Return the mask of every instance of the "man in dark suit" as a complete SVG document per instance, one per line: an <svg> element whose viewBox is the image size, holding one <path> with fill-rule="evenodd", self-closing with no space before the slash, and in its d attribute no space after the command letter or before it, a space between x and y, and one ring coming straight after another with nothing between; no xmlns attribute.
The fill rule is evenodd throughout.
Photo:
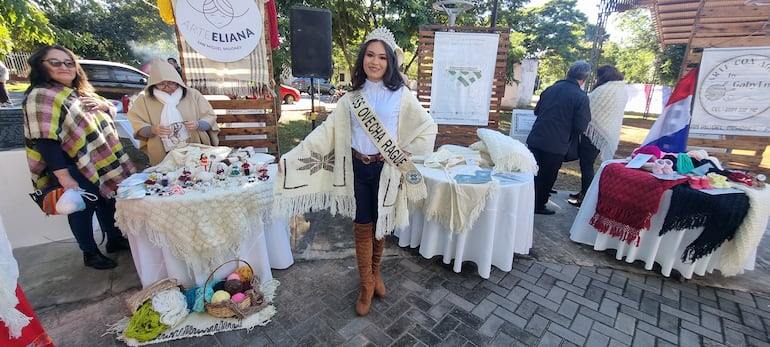
<svg viewBox="0 0 770 347"><path fill-rule="evenodd" d="M585 130L591 119L589 100L582 87L590 74L591 70L591 65L585 61L581 60L573 63L568 72L566 78L558 81L542 92L534 112L537 117L526 142L538 163L539 171L534 181L535 185L535 214L553 215L556 211L546 208L550 192L555 182L572 138L578 139Z"/></svg>

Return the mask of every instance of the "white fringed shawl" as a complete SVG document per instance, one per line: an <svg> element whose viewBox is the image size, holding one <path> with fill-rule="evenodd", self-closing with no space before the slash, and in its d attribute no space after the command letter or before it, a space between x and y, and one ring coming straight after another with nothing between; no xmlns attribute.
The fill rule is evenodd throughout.
<svg viewBox="0 0 770 347"><path fill-rule="evenodd" d="M731 187L743 190L749 198L749 210L742 223L736 232L732 240L725 242L722 246L722 255L720 258L720 262L717 266L723 276L732 276L743 273L745 265L748 259L757 248L767 227L768 221L770 214L770 188L758 189L747 187L741 184L731 183Z"/></svg>
<svg viewBox="0 0 770 347"><path fill-rule="evenodd" d="M624 111L628 98L625 81L610 81L598 87L589 94L591 116L591 120L585 132L586 136L590 139L592 144L600 150L603 161L609 160L613 158L618 146Z"/></svg>
<svg viewBox="0 0 770 347"><path fill-rule="evenodd" d="M311 210L329 209L332 215L340 214L354 219L356 206L354 195L351 144L351 115L350 94L346 94L338 103L331 115L296 147L281 157L279 162L284 172L279 172L275 179L274 196L274 213L279 216L289 217L302 214ZM407 88L402 88L402 93L398 129L398 144L402 149L415 155L422 155L432 152L438 127ZM381 173L378 197L378 216L375 236L380 239L397 227L402 228L409 224L406 194L401 181L401 173L394 167L386 163ZM424 185L424 181L418 184Z"/></svg>

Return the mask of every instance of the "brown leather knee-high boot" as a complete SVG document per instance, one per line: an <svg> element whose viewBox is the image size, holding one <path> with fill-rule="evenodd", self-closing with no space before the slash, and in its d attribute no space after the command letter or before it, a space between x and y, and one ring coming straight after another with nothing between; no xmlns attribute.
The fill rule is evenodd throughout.
<svg viewBox="0 0 770 347"><path fill-rule="evenodd" d="M356 303L356 313L361 316L367 315L371 306L371 302L374 292L374 280L372 270L372 253L373 247L372 245L374 237L372 224L362 224L354 223L354 235L356 250L356 256L360 279L361 291Z"/></svg>
<svg viewBox="0 0 770 347"><path fill-rule="evenodd" d="M381 240L377 240L373 232L373 242L372 265L372 270L374 282L374 295L380 298L385 297L386 293L386 289L380 273L380 267L385 241L384 236Z"/></svg>

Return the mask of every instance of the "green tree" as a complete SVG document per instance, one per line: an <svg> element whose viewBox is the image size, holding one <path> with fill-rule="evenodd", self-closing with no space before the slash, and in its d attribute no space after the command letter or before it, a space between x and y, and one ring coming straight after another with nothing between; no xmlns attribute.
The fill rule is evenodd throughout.
<svg viewBox="0 0 770 347"><path fill-rule="evenodd" d="M54 33L43 11L32 2L23 0L0 0L0 56L4 56L11 51L16 50L28 50L41 44L49 44L54 42Z"/></svg>
<svg viewBox="0 0 770 347"><path fill-rule="evenodd" d="M525 8L520 18L518 25L511 27L524 35L522 42L527 51L529 56L540 60L538 72L541 80L540 87L543 89L557 80L564 78L565 74L572 62L582 59L589 60L590 43L586 38L585 34L588 23L586 15L577 9L576 0L551 0L540 6Z"/></svg>

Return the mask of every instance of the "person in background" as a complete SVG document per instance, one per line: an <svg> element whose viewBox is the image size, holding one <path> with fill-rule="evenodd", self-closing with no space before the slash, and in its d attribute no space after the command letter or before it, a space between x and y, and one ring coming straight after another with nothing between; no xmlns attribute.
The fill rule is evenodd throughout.
<svg viewBox="0 0 770 347"><path fill-rule="evenodd" d="M111 253L129 249L129 244L115 224L115 196L119 183L134 173L134 167L121 144L113 119L117 111L109 101L95 94L74 54L66 48L56 45L45 47L33 54L28 60L30 68L29 79L30 85L26 92L23 107L27 158L34 188L42 190L58 182L64 189L82 189L99 197L95 202L86 201L86 209L67 215L70 227L84 256L84 265L97 269L109 269L118 266L116 262L101 253L94 239L93 230L93 217L95 213L102 231L107 237L106 252Z"/></svg>
<svg viewBox="0 0 770 347"><path fill-rule="evenodd" d="M612 159L618 146L625 106L628 100L628 95L626 89L626 84L623 80L624 75L613 66L609 65L602 65L597 70L597 74L594 86L588 96L590 101L591 119L585 132L581 135L581 139L578 148L579 162L581 174L581 190L577 193L571 194L568 203L577 207L581 206L583 198L595 175L594 162L601 151L603 161Z"/></svg>
<svg viewBox="0 0 770 347"><path fill-rule="evenodd" d="M6 84L9 79L9 71L5 64L4 65L3 59L0 59L0 106L8 106L12 105L7 88Z"/></svg>
<svg viewBox="0 0 770 347"><path fill-rule="evenodd" d="M160 60L155 60L152 65L147 88L138 95L128 112L127 116L134 130L134 137L140 141L140 149L147 154L151 165L155 166L163 160L168 152L175 148L184 146L188 143L197 143L213 146L218 145L218 128L216 115L212 107L199 91L186 86L174 68Z"/></svg>
<svg viewBox="0 0 770 347"><path fill-rule="evenodd" d="M550 192L556 180L572 139L580 136L585 130L591 119L588 97L582 88L591 71L591 65L585 61L580 60L573 63L568 71L566 79L559 80L542 92L534 110L536 119L526 142L537 161L539 169L534 181L535 185L535 214L551 215L556 212L546 207Z"/></svg>
<svg viewBox="0 0 770 347"><path fill-rule="evenodd" d="M396 52L400 50L391 32L384 28L377 28L367 37L357 57L352 78L353 90L342 97L329 117L296 147L281 157L275 191L275 211L290 215L300 215L306 211L330 208L333 213L353 218L353 233L361 290L355 306L356 313L363 316L368 314L373 296L385 297L386 289L380 273L380 267L384 246L384 236L398 226L405 227L408 223L408 204L424 199L427 191L418 171L407 168L414 166L409 156L430 154L433 150L437 126L405 85L398 70Z"/></svg>
<svg viewBox="0 0 770 347"><path fill-rule="evenodd" d="M171 57L170 56L167 60L168 63L171 64L181 77L182 75L182 69L175 58Z"/></svg>

